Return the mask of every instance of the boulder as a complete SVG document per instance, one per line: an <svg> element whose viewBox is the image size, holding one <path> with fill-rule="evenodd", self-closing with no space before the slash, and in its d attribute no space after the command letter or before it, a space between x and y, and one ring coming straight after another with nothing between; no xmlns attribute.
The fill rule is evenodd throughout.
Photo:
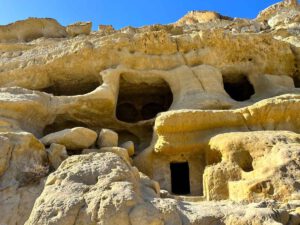
<svg viewBox="0 0 300 225"><path fill-rule="evenodd" d="M47 135L41 139L41 142L47 146L52 144L54 143L58 144L63 145L69 150L77 150L81 149L88 148L94 144L97 138L97 133L94 131L90 129L82 127L76 127L71 129L67 129Z"/></svg>
<svg viewBox="0 0 300 225"><path fill-rule="evenodd" d="M104 224L132 224L128 213L135 207L143 209L148 208L137 213L148 221L162 221L157 215L159 212L150 204L145 202L144 197L152 198L158 196L155 190L143 183L136 168L132 167L116 154L107 152L109 153L92 153L84 155L70 157L64 161L58 169L48 177L44 191L36 202L34 208L30 217L25 225L34 224L36 225L41 224L46 225L50 224L61 225L59 224L68 225L82 223L89 225L97 223L99 221ZM156 216L152 212L156 212ZM139 218L134 218L135 221Z"/></svg>
<svg viewBox="0 0 300 225"><path fill-rule="evenodd" d="M98 147L102 148L103 147L114 147L118 146L118 133L115 132L115 131L108 129L102 129L100 132L99 137L97 141L97 143Z"/></svg>
<svg viewBox="0 0 300 225"><path fill-rule="evenodd" d="M0 180L0 190L12 186L17 186L15 187L24 186L33 183L40 180L40 179L48 174L48 161L46 152L45 148L42 143L31 134L26 132L6 132L4 133L0 133L0 140L2 143L0 150L0 155L2 156L0 162L1 169Z"/></svg>
<svg viewBox="0 0 300 225"><path fill-rule="evenodd" d="M294 221L298 221L299 215L294 213L296 206L292 206L278 210L276 203L264 201L259 204L252 204L246 205L242 203L224 202L203 202L199 203L181 202L171 198L167 198L163 199L159 198L159 192L158 184L139 172L121 157L111 152L104 153L92 153L85 155L73 156L66 159L56 171L49 175L42 193L36 201L30 216L24 225L66 225L81 224L90 225L99 223L104 224L133 225L154 225L211 224L235 224L241 225L254 224L286 224L290 216L295 215ZM287 210L288 210L295 214L289 214Z"/></svg>

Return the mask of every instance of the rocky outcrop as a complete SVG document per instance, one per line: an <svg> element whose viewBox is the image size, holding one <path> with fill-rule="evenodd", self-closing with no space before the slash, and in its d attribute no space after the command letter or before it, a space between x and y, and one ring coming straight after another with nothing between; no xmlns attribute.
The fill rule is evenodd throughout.
<svg viewBox="0 0 300 225"><path fill-rule="evenodd" d="M89 35L91 31L92 25L92 23L90 22L78 22L67 26L66 29L67 32L69 36L74 37L78 35L85 34L85 35Z"/></svg>
<svg viewBox="0 0 300 225"><path fill-rule="evenodd" d="M297 0L284 0L280 2L273 5L272 5L266 9L260 12L257 17L258 20L267 20L269 19L278 13L287 12L292 9L297 8L295 9L299 9L299 4Z"/></svg>
<svg viewBox="0 0 300 225"><path fill-rule="evenodd" d="M233 20L233 18L223 16L218 13L210 11L190 11L190 12L180 19L174 24L179 25L189 25L201 23L205 23L218 20Z"/></svg>
<svg viewBox="0 0 300 225"><path fill-rule="evenodd" d="M42 37L49 38L59 38L66 37L67 34L65 28L59 24L56 20L48 18L28 18L28 19L16 22L8 25L0 26L0 42L22 42L31 41L38 38Z"/></svg>
<svg viewBox="0 0 300 225"><path fill-rule="evenodd" d="M208 199L231 199L237 201L249 200L252 201L266 199L283 200L299 200L299 194L298 179L299 173L297 171L300 167L299 157L300 151L300 135L291 132L277 131L261 131L259 132L248 132L220 134L212 138L209 143L212 154L220 154L222 161L207 168L204 173L205 191L209 191L206 195ZM223 181L228 182L228 190L224 189L224 185L219 186Z"/></svg>
<svg viewBox="0 0 300 225"><path fill-rule="evenodd" d="M0 163L0 217L1 224L13 225L14 224L23 224L28 218L36 198L40 195L43 189L43 182L42 178L48 174L49 167L46 152L44 146L32 134L24 132L11 132L8 130L5 132L1 132L0 135L1 146L0 153L1 158Z"/></svg>
<svg viewBox="0 0 300 225"><path fill-rule="evenodd" d="M258 204L246 205L229 202L194 204L186 202L180 202L174 199L163 199L159 198L159 188L157 184L141 174L123 158L113 153L92 153L84 156L74 156L68 159L53 173L48 178L43 192L36 201L34 208L26 225L37 224L43 224L44 225L53 224L57 225L62 224L67 225L84 223L88 225L97 223L106 224L131 224L135 225L162 224L234 224L253 224L273 224L280 223L285 224L293 218L292 214L289 214L286 209L276 209L276 204L266 202ZM272 205L273 209L268 209L267 204Z"/></svg>
<svg viewBox="0 0 300 225"><path fill-rule="evenodd" d="M102 129L99 135L97 142L98 147L111 147L118 146L118 134L112 130L106 129Z"/></svg>

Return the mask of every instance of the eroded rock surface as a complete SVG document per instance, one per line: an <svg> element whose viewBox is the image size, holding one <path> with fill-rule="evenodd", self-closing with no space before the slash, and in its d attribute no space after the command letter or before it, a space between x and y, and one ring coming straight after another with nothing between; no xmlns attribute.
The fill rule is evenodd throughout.
<svg viewBox="0 0 300 225"><path fill-rule="evenodd" d="M253 20L226 17L215 12L193 10L173 24L144 26L140 28L126 27L116 31L111 25L99 25L100 31L91 31L91 23L79 22L63 28L56 20L31 18L0 27L0 225L30 224L61 224L206 224L278 224L295 225L300 224L300 135L300 41L299 37L300 11L297 1L287 0L265 9Z"/></svg>
<svg viewBox="0 0 300 225"><path fill-rule="evenodd" d="M49 18L28 18L28 19L16 22L8 25L0 26L0 42L14 42L31 41L38 38L42 37L51 38L61 38L66 37L67 34L65 28L59 24L56 20Z"/></svg>
<svg viewBox="0 0 300 225"><path fill-rule="evenodd" d="M74 37L78 35L85 34L85 35L89 35L91 31L92 25L92 23L90 22L78 22L67 26L66 30L69 36Z"/></svg>
<svg viewBox="0 0 300 225"><path fill-rule="evenodd" d="M136 168L132 166L121 157L113 153L92 153L87 155L75 156L69 158L53 173L48 177L43 192L38 199L37 199L30 217L26 224L41 224L45 225L50 224L60 225L83 224L132 224L134 225L163 224L249 224L249 220L253 224L274 224L287 223L292 217L284 208L280 209L274 202L262 202L259 204L244 205L231 202L215 202L199 204L195 204L168 198L164 199L159 197L159 189L157 184L138 172ZM296 204L300 205L300 201Z"/></svg>

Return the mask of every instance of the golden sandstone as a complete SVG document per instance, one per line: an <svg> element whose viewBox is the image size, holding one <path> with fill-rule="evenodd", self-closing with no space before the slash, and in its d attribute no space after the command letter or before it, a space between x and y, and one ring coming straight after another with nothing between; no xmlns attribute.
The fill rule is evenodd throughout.
<svg viewBox="0 0 300 225"><path fill-rule="evenodd" d="M251 20L225 17L215 12L203 11L192 11L175 23L167 25L152 25L139 28L127 27L115 31L111 25L100 25L100 31L91 31L91 22L78 22L63 28L56 20L32 18L0 27L0 225L50 225L113 224L150 225L217 224L246 225L277 224L300 225L300 9L297 2L290 0L278 3L261 12L256 19Z"/></svg>

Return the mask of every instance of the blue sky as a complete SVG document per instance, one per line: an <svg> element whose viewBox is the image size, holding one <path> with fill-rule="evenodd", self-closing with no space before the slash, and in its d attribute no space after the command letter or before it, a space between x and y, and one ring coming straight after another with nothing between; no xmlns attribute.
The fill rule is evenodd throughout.
<svg viewBox="0 0 300 225"><path fill-rule="evenodd" d="M187 11L194 10L211 10L216 11L224 15L235 17L252 18L256 17L258 12L270 5L280 1L278 0L189 0L46 0L0 0L0 24L2 25L29 17L49 17L57 19L63 25L67 25L77 21L92 21L94 31L99 24L111 24L117 29L129 25L137 27L145 25L158 23L165 24L174 22L184 15Z"/></svg>

